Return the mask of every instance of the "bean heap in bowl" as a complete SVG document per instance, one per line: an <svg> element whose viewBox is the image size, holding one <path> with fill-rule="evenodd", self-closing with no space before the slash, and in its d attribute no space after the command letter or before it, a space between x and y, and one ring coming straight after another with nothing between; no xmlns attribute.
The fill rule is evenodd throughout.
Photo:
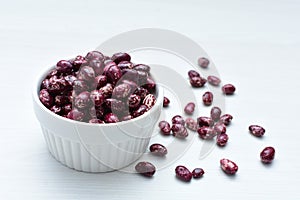
<svg viewBox="0 0 300 200"><path fill-rule="evenodd" d="M150 73L150 66L143 64L132 64L130 55L126 53L115 53L112 57L104 56L100 51L91 51L85 57L79 56L70 60L61 60L56 64L55 68L50 71L40 85L39 98L43 105L56 114L73 120L91 123L114 123L122 121L126 121L144 114L146 112L153 107L156 101L156 84Z"/></svg>

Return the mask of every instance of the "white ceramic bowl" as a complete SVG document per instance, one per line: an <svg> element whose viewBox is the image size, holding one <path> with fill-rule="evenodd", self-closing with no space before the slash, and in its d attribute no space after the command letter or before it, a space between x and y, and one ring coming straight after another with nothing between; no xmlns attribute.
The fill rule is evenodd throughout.
<svg viewBox="0 0 300 200"><path fill-rule="evenodd" d="M41 83L51 68L48 68L39 75L35 82L33 90L33 105L36 116L40 123L43 134L47 145L50 152L56 160L73 169L86 172L106 172L120 169L131 164L135 161L145 152L150 140L154 128L161 112L163 101L163 88L157 85L157 100L155 105L146 113L138 117L128 121L110 124L92 124L71 120L60 116L53 113L44 106L40 101L38 95Z"/></svg>

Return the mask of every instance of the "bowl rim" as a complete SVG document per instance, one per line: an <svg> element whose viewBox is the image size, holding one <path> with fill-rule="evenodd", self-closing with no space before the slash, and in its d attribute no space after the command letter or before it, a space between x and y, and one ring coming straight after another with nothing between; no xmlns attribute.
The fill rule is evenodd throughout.
<svg viewBox="0 0 300 200"><path fill-rule="evenodd" d="M106 127L120 125L125 125L127 124L136 122L141 120L154 112L158 109L162 109L163 99L163 89L160 85L156 85L156 90L157 94L156 97L156 101L153 107L145 113L140 116L137 117L126 121L123 121L115 123L106 123L102 124L83 122L70 119L64 117L56 114L52 112L46 107L43 105L39 98L38 94L42 80L46 77L47 74L50 70L55 68L55 65L50 67L44 68L39 72L34 80L34 83L32 91L32 97L34 101L41 109L42 110L49 115L58 119L58 120L62 120L66 122L71 124L84 126L97 127L101 126L102 127Z"/></svg>

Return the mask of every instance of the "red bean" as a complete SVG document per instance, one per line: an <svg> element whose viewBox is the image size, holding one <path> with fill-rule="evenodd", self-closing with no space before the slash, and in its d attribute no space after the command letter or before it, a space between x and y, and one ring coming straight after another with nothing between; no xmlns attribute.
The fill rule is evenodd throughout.
<svg viewBox="0 0 300 200"><path fill-rule="evenodd" d="M122 72L118 66L114 63L113 64L109 63L111 64L106 65L104 69L104 72L103 72L106 77L107 75L107 78L108 82L113 83L111 84L115 85L121 77L122 76Z"/></svg>
<svg viewBox="0 0 300 200"><path fill-rule="evenodd" d="M208 59L204 57L202 57L198 59L198 65L203 68L207 68L209 64L210 63Z"/></svg>
<svg viewBox="0 0 300 200"><path fill-rule="evenodd" d="M141 101L141 97L139 95L135 94L131 94L128 99L128 104L129 108L134 109L135 109L139 107Z"/></svg>
<svg viewBox="0 0 300 200"><path fill-rule="evenodd" d="M260 154L260 157L262 162L267 164L271 163L274 159L275 155L275 149L272 147L267 147L265 148L264 148Z"/></svg>
<svg viewBox="0 0 300 200"><path fill-rule="evenodd" d="M134 93L135 94L139 95L141 98L142 99L144 99L149 93L150 92L146 89L142 87L138 87L138 89L137 87Z"/></svg>
<svg viewBox="0 0 300 200"><path fill-rule="evenodd" d="M188 132L186 128L185 129L184 125L180 124L173 124L171 129L173 133L174 136L178 138L181 138L182 139L187 137L188 136Z"/></svg>
<svg viewBox="0 0 300 200"><path fill-rule="evenodd" d="M254 136L258 137L262 137L264 135L265 131L266 130L262 127L258 125L250 125L249 128L250 134L251 132Z"/></svg>
<svg viewBox="0 0 300 200"><path fill-rule="evenodd" d="M95 72L95 76L101 75L103 73L105 64L104 64L103 60L102 60L92 59L94 60L89 60L89 64L88 65L93 68L94 72Z"/></svg>
<svg viewBox="0 0 300 200"><path fill-rule="evenodd" d="M67 115L72 109L72 104L67 104L63 106L62 109L62 114Z"/></svg>
<svg viewBox="0 0 300 200"><path fill-rule="evenodd" d="M135 118L142 115L146 112L148 111L148 107L145 105L141 105L139 108L132 113L132 116Z"/></svg>
<svg viewBox="0 0 300 200"><path fill-rule="evenodd" d="M208 83L209 83L214 86L218 86L219 85L221 81L218 77L210 75L210 76L207 77L207 79Z"/></svg>
<svg viewBox="0 0 300 200"><path fill-rule="evenodd" d="M139 173L147 177L151 177L155 174L156 170L155 166L152 163L143 161L143 162L136 163L138 164L135 166L135 170Z"/></svg>
<svg viewBox="0 0 300 200"><path fill-rule="evenodd" d="M183 181L188 182L191 180L193 175L192 174L185 166L180 165L175 168L176 177Z"/></svg>
<svg viewBox="0 0 300 200"><path fill-rule="evenodd" d="M190 79L194 77L201 77L199 73L198 72L194 70L190 70L189 72L188 70L188 75Z"/></svg>
<svg viewBox="0 0 300 200"><path fill-rule="evenodd" d="M197 120L198 126L201 127L206 126L210 127L214 125L214 121L209 117L207 117L201 116L203 117L198 117Z"/></svg>
<svg viewBox="0 0 300 200"><path fill-rule="evenodd" d="M98 91L100 90L94 90L92 91L91 91L90 95L90 99L91 99L95 106L101 106L103 103L105 99L104 94L100 92Z"/></svg>
<svg viewBox="0 0 300 200"><path fill-rule="evenodd" d="M227 84L223 86L222 89L223 93L227 95L232 95L235 91L236 90L235 86L234 86L231 84Z"/></svg>
<svg viewBox="0 0 300 200"><path fill-rule="evenodd" d="M214 129L210 127L202 126L204 127L200 127L197 131L200 138L206 140L213 139L214 136L215 138L216 134L216 133Z"/></svg>
<svg viewBox="0 0 300 200"><path fill-rule="evenodd" d="M153 92L154 92L156 88L156 84L154 80L152 78L148 77L147 78L146 84L142 87L145 87L148 91Z"/></svg>
<svg viewBox="0 0 300 200"><path fill-rule="evenodd" d="M57 71L61 73L67 73L71 72L73 67L70 61L64 60L62 60L58 62L56 66Z"/></svg>
<svg viewBox="0 0 300 200"><path fill-rule="evenodd" d="M215 123L217 124L214 124L213 128L214 130L217 134L226 133L226 127L223 123L219 122Z"/></svg>
<svg viewBox="0 0 300 200"><path fill-rule="evenodd" d="M80 68L78 76L81 78L79 79L81 79L88 82L89 83L94 82L95 78L95 72L93 68L88 66L85 66Z"/></svg>
<svg viewBox="0 0 300 200"><path fill-rule="evenodd" d="M217 136L217 145L221 146L222 147L226 145L228 140L228 135L226 133L222 133L218 135Z"/></svg>
<svg viewBox="0 0 300 200"><path fill-rule="evenodd" d="M106 85L107 83L107 77L103 75L98 75L100 76L95 77L96 88L98 89Z"/></svg>
<svg viewBox="0 0 300 200"><path fill-rule="evenodd" d="M134 65L133 69L137 70L138 71L144 71L148 73L150 72L150 66L143 64L138 64Z"/></svg>
<svg viewBox="0 0 300 200"><path fill-rule="evenodd" d="M161 144L155 143L156 144L152 144L150 147L150 153L151 151L154 155L161 156L165 156L168 152L166 147Z"/></svg>
<svg viewBox="0 0 300 200"><path fill-rule="evenodd" d="M197 131L197 123L194 119L190 118L186 118L185 123L187 128L193 131Z"/></svg>
<svg viewBox="0 0 300 200"><path fill-rule="evenodd" d="M85 92L81 92L78 96L75 97L75 101L74 104L77 108L82 109L84 109L90 106L90 93L86 91Z"/></svg>
<svg viewBox="0 0 300 200"><path fill-rule="evenodd" d="M128 61L128 63L131 59L130 55L129 54L120 52L121 53L117 53L113 54L114 55L110 58L117 64L120 63L122 61Z"/></svg>
<svg viewBox="0 0 300 200"><path fill-rule="evenodd" d="M53 98L49 93L47 90L48 89L42 89L39 93L39 98L42 103L48 108L50 108L53 104Z"/></svg>
<svg viewBox="0 0 300 200"><path fill-rule="evenodd" d="M143 105L147 106L148 109L152 108L154 105L156 101L156 99L154 95L152 94L148 94L144 99L142 103L143 103Z"/></svg>
<svg viewBox="0 0 300 200"><path fill-rule="evenodd" d="M192 115L195 109L195 103L191 102L190 102L185 106L184 111L185 113L189 115Z"/></svg>
<svg viewBox="0 0 300 200"><path fill-rule="evenodd" d="M134 65L132 65L134 64L128 61L120 61L122 62L118 63L118 66L121 70L126 69L132 69Z"/></svg>
<svg viewBox="0 0 300 200"><path fill-rule="evenodd" d="M230 175L231 175L235 174L238 170L238 168L237 164L232 161L228 159L224 159L226 158L222 159L221 158L220 163L221 167L224 172Z"/></svg>
<svg viewBox="0 0 300 200"><path fill-rule="evenodd" d="M104 118L105 123L114 123L119 122L119 120L117 116L113 113L109 113L105 115Z"/></svg>
<svg viewBox="0 0 300 200"><path fill-rule="evenodd" d="M73 109L67 114L67 118L77 121L83 121L83 120L85 116L85 114L77 109L75 108Z"/></svg>
<svg viewBox="0 0 300 200"><path fill-rule="evenodd" d="M202 102L203 100L204 105L208 106L212 104L213 100L213 94L210 92L208 91L204 93L202 97Z"/></svg>
<svg viewBox="0 0 300 200"><path fill-rule="evenodd" d="M107 83L107 84L99 89L99 92L103 93L105 97L106 98L110 98L112 94L113 90L113 85L111 83Z"/></svg>
<svg viewBox="0 0 300 200"><path fill-rule="evenodd" d="M163 107L168 107L170 103L170 100L166 97L164 97L163 102Z"/></svg>
<svg viewBox="0 0 300 200"><path fill-rule="evenodd" d="M222 112L220 108L218 107L212 107L210 113L210 117L211 115L212 120L217 121L220 119L221 113Z"/></svg>
<svg viewBox="0 0 300 200"><path fill-rule="evenodd" d="M182 124L184 126L185 125L185 121L182 116L178 115L175 115L172 119L172 124Z"/></svg>
<svg viewBox="0 0 300 200"><path fill-rule="evenodd" d="M203 169L201 168L195 168L192 172L193 178L201 178L204 174L205 173Z"/></svg>
<svg viewBox="0 0 300 200"><path fill-rule="evenodd" d="M73 69L73 70L77 72L80 68L80 67L86 65L87 63L87 59L86 61L85 57L79 55L72 61Z"/></svg>
<svg viewBox="0 0 300 200"><path fill-rule="evenodd" d="M74 81L77 80L77 79L78 78L73 75L66 75L68 76L64 76L64 80L67 81L70 86L72 86Z"/></svg>
<svg viewBox="0 0 300 200"><path fill-rule="evenodd" d="M101 52L97 51L92 51L88 52L86 56L85 55L86 60L90 60L95 59L100 60L104 60L104 56Z"/></svg>
<svg viewBox="0 0 300 200"><path fill-rule="evenodd" d="M73 90L77 93L84 92L82 91L87 91L89 87L88 86L86 82L82 80L78 79L76 80L74 80L73 83Z"/></svg>
<svg viewBox="0 0 300 200"><path fill-rule="evenodd" d="M159 127L161 131L161 133L163 133L165 135L170 135L171 129L171 128L170 124L166 121L160 121L159 123Z"/></svg>
<svg viewBox="0 0 300 200"><path fill-rule="evenodd" d="M122 83L114 87L112 95L113 96L118 99L122 99L130 97L129 96L132 92L131 93L131 88L129 84L125 83Z"/></svg>
<svg viewBox="0 0 300 200"><path fill-rule="evenodd" d="M52 112L59 115L62 111L62 108L61 107L57 105L53 105L50 109Z"/></svg>
<svg viewBox="0 0 300 200"><path fill-rule="evenodd" d="M192 87L198 88L202 87L206 84L207 80L205 78L201 77L194 77L190 78L190 83Z"/></svg>
<svg viewBox="0 0 300 200"><path fill-rule="evenodd" d="M227 126L228 126L233 118L230 114L225 114L221 116L219 120L221 122Z"/></svg>

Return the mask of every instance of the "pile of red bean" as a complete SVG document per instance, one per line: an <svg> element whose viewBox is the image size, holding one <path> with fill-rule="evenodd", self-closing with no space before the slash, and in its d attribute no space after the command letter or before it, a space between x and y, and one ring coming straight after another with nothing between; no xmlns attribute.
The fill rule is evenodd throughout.
<svg viewBox="0 0 300 200"><path fill-rule="evenodd" d="M200 138L204 140L212 140L216 137L216 144L221 147L223 147L227 144L229 137L226 133L227 129L226 127L229 125L233 118L230 114L222 114L221 108L215 106L210 109L210 116L201 116L194 120L193 118L189 117L185 119L179 115L175 115L172 119L172 126L166 121L160 121L159 124L160 132L164 135L172 135L178 138L184 138L188 136L187 128L194 132L197 132ZM213 86L220 86L221 81L217 76L211 75L206 78L202 77L196 70L190 70L188 73L189 80L192 87L195 88L203 87L207 82ZM192 177L197 178L202 177L204 173L203 168L195 168L192 172L186 167L182 165L178 165L175 170L176 176L181 180L186 181L190 181ZM227 174L232 175L238 171L238 165L229 159L223 158L220 162L221 169ZM136 168L137 172L147 176L152 176L155 172L155 167L153 164L144 161L139 163ZM275 149L272 147L267 147L260 152L261 161L264 163L271 163L275 155ZM161 156L166 156L167 148L160 144L154 144L149 147L151 152ZM265 134L265 129L258 125L249 125L249 132L257 137L261 137ZM206 91L202 97L202 101L205 106L210 106L213 102L213 95L210 91ZM223 93L226 95L233 95L236 89L234 85L230 84L226 84L221 87ZM188 102L184 109L185 114L189 115L193 115L195 108L195 102ZM207 68L209 64L209 60L203 57L198 59L198 65L203 68ZM168 107L170 100L166 97L164 97L164 107ZM147 173L148 171L152 173Z"/></svg>
<svg viewBox="0 0 300 200"><path fill-rule="evenodd" d="M145 113L155 104L156 100L155 92L156 88L156 84L151 77L150 70L150 66L143 64L132 64L130 55L126 53L115 53L112 57L104 56L100 51L91 51L85 57L79 56L70 60L62 60L57 63L54 69L50 71L42 82L39 93L40 101L50 110L54 113L73 120L94 123L114 123L129 120L137 117Z"/></svg>

